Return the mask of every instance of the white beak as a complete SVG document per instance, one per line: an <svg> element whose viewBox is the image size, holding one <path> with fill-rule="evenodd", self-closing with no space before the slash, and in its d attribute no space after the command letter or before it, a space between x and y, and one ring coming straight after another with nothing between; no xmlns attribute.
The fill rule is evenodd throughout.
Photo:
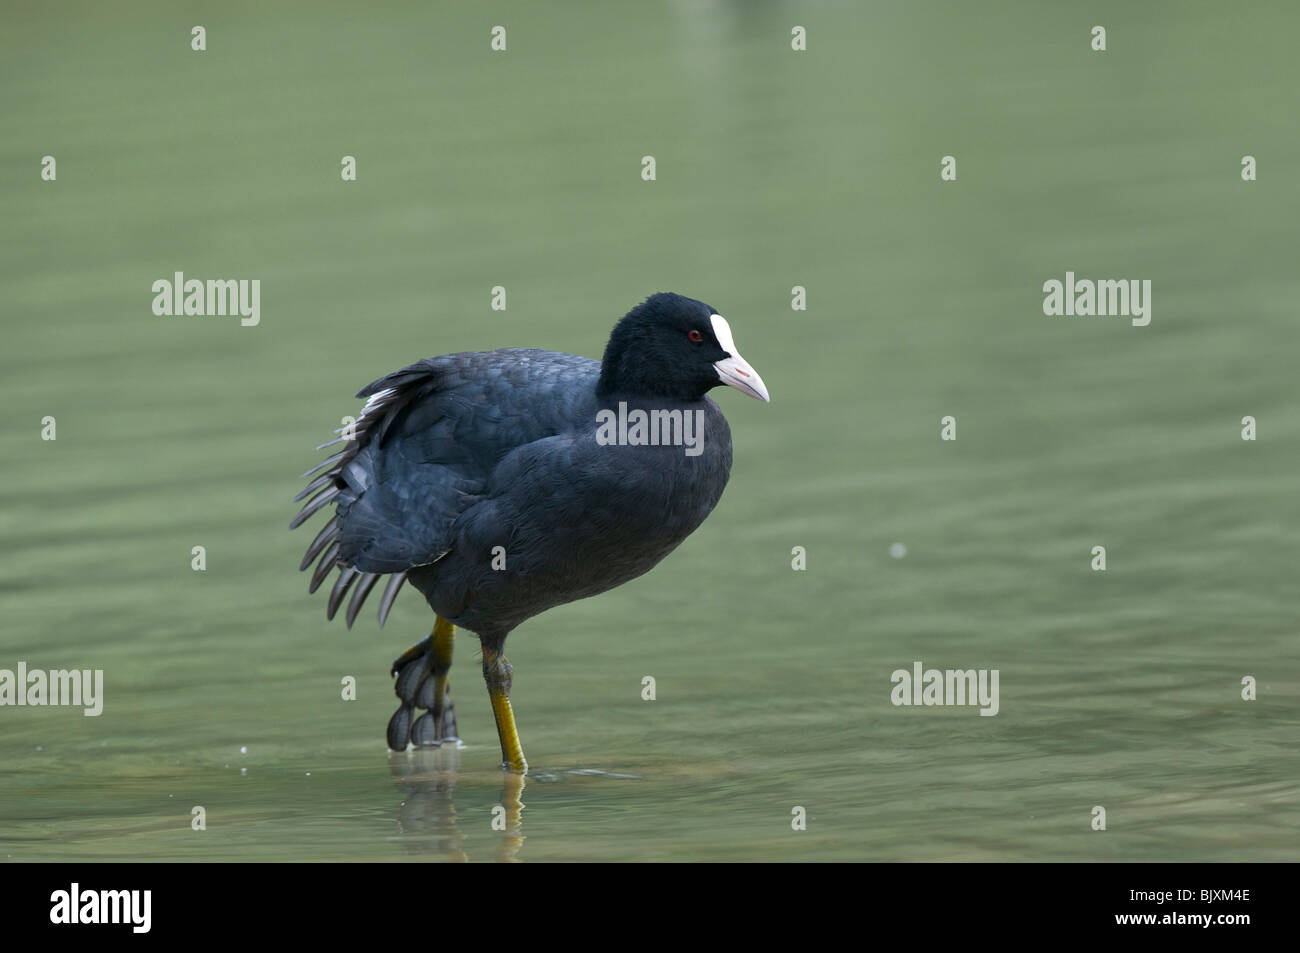
<svg viewBox="0 0 1300 953"><path fill-rule="evenodd" d="M711 320L715 336L719 344L730 356L713 364L722 382L764 402L770 402L769 394L760 376L741 356L735 346L728 322L721 315L713 314Z"/></svg>

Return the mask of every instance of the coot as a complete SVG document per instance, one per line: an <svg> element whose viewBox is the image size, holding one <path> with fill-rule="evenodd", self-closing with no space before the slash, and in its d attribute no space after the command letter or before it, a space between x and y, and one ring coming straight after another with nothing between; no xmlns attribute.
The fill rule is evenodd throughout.
<svg viewBox="0 0 1300 953"><path fill-rule="evenodd" d="M437 617L432 634L393 663L399 707L387 726L388 745L396 750L457 739L454 707L447 689L455 625L476 633L506 769L527 771L509 700L512 668L502 653L506 637L516 626L548 608L606 591L647 572L697 528L718 502L729 476L733 456L729 426L707 391L724 383L765 402L769 395L759 374L738 354L727 320L703 301L660 292L634 308L614 326L601 362L569 354L518 348L454 354L423 360L367 385L357 396L367 400L356 424L320 448L344 446L303 476L312 478L295 500L307 500L291 529L330 504L336 511L310 544L300 569L313 566L312 593L337 569L326 611L331 620L351 593L345 617L350 628L367 596L386 578L377 610L381 627L404 581L420 590Z"/></svg>

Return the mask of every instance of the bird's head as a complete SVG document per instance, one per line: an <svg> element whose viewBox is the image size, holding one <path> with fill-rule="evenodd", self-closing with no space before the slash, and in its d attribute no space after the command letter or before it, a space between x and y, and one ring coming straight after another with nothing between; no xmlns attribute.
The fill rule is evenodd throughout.
<svg viewBox="0 0 1300 953"><path fill-rule="evenodd" d="M613 329L603 357L598 394L605 395L617 393L697 401L709 390L724 383L767 403L770 397L760 375L742 358L735 345L729 324L714 308L698 300L671 293L656 293L627 313Z"/></svg>

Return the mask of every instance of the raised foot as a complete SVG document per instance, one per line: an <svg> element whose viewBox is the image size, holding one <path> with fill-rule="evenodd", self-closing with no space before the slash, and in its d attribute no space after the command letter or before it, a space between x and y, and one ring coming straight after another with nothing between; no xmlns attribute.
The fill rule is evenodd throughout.
<svg viewBox="0 0 1300 953"><path fill-rule="evenodd" d="M459 742L453 702L448 691L449 658L443 663L435 649L434 639L430 636L394 661L391 671L396 677L394 688L400 704L387 726L387 745L395 751L405 750L409 744L421 747L435 747L447 742Z"/></svg>

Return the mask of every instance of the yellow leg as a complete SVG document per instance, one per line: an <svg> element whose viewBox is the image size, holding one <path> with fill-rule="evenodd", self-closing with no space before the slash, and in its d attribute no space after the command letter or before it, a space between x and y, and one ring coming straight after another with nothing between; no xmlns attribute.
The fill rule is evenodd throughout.
<svg viewBox="0 0 1300 953"><path fill-rule="evenodd" d="M527 765L518 736L512 709L508 696L512 681L512 668L502 653L483 645L483 670L496 723L502 751L503 765L506 769L522 774L526 773Z"/></svg>
<svg viewBox="0 0 1300 953"><path fill-rule="evenodd" d="M435 716L438 720L437 729L439 737L444 737L444 727L442 723L445 701L449 687L449 671L451 666L455 626L438 615L432 635L433 675L435 679L435 691L434 708Z"/></svg>
<svg viewBox="0 0 1300 953"><path fill-rule="evenodd" d="M404 750L410 742L418 746L440 744L445 741L459 741L453 703L449 693L449 670L451 665L454 625L439 615L431 635L404 653L393 663L392 671L397 677L393 687L402 705L389 722L387 739L391 750ZM428 706L426 715L416 717L415 710Z"/></svg>

